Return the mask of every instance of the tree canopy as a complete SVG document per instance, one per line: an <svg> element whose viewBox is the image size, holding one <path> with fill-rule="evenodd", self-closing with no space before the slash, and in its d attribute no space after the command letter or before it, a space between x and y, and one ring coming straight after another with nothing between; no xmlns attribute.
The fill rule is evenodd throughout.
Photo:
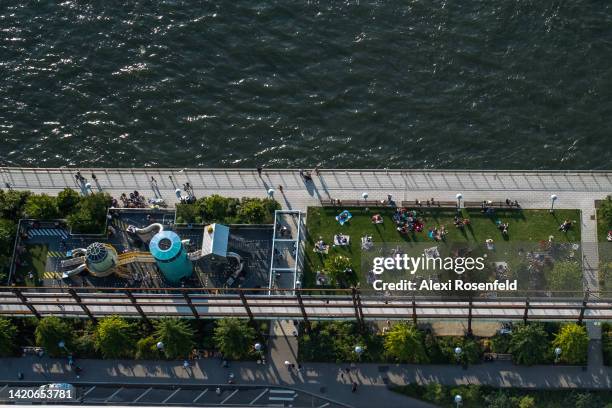
<svg viewBox="0 0 612 408"><path fill-rule="evenodd" d="M388 356L395 359L399 362L412 363L424 363L428 362L428 357L425 349L423 333L413 325L402 322L396 324L389 330L385 336L384 344L385 350Z"/></svg>
<svg viewBox="0 0 612 408"><path fill-rule="evenodd" d="M189 323L183 320L170 318L166 318L155 322L155 338L164 344L164 354L169 358L185 358L189 356L194 344L194 332Z"/></svg>
<svg viewBox="0 0 612 408"><path fill-rule="evenodd" d="M570 323L563 326L559 332L555 335L555 339L553 341L553 347L562 349L559 361L571 364L585 364L587 360L588 346L589 341L587 331L584 326L574 323Z"/></svg>
<svg viewBox="0 0 612 408"><path fill-rule="evenodd" d="M118 316L110 316L101 320L96 327L95 336L95 348L102 354L104 358L117 358L130 357L133 352L135 344L135 327L124 319Z"/></svg>
<svg viewBox="0 0 612 408"><path fill-rule="evenodd" d="M514 329L510 341L509 350L512 355L513 361L518 364L531 365L543 363L546 359L549 348L549 343L547 334L541 324L535 323L531 323L524 325L517 325Z"/></svg>
<svg viewBox="0 0 612 408"><path fill-rule="evenodd" d="M15 342L17 335L17 329L9 319L4 318L0 318L0 357L7 357L12 355L15 349Z"/></svg>
<svg viewBox="0 0 612 408"><path fill-rule="evenodd" d="M31 195L27 198L24 210L28 218L47 220L55 219L59 218L59 213L56 198L45 194L38 194L36 195Z"/></svg>
<svg viewBox="0 0 612 408"><path fill-rule="evenodd" d="M547 276L548 285L548 289L554 291L563 291L582 290L582 269L580 264L575 261L557 261Z"/></svg>
<svg viewBox="0 0 612 408"><path fill-rule="evenodd" d="M66 321L54 316L48 316L50 317L45 317L39 321L35 331L35 339L38 346L43 347L50 356L55 357L60 356L73 349L74 341L74 334L71 326ZM65 349L60 348L59 344L62 340L65 345Z"/></svg>
<svg viewBox="0 0 612 408"><path fill-rule="evenodd" d="M218 321L214 331L214 339L218 348L223 354L227 358L236 360L247 357L253 349L255 341L255 332L253 328L248 325L247 321L231 318L227 318Z"/></svg>

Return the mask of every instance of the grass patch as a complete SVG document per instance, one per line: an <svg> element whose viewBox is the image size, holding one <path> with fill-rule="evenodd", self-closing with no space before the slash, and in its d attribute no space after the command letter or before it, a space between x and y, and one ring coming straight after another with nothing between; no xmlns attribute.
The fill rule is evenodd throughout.
<svg viewBox="0 0 612 408"><path fill-rule="evenodd" d="M608 391L573 390L545 390L510 388L501 389L487 386L472 385L452 386L446 386L435 383L431 383L425 386L414 384L392 388L393 391L418 399L439 405L441 407L455 408L454 397L461 394L464 407L479 408L501 407L508 408L519 408L526 407L549 408L608 407L612 402L612 392Z"/></svg>
<svg viewBox="0 0 612 408"><path fill-rule="evenodd" d="M433 242L427 235L428 228L445 226L448 233L445 241L431 244L449 248L457 244L484 245L485 240L490 238L498 242L519 243L523 242L536 244L542 241L547 241L549 236L553 235L557 243L580 243L580 210L557 210L551 215L548 210L497 210L493 216L485 215L478 209L461 211L461 217L470 218L471 224L462 230L455 227L453 222L456 211L452 209L424 208L418 209L418 217L422 218L424 226L423 232L403 235L398 232L392 218L395 210L391 208L372 209L368 211L363 208L348 208L354 217L342 227L334 218L342 209L323 207L309 207L307 215L307 227L308 233L305 257L305 275L304 282L307 287L315 287L316 272L322 270L326 256L343 255L350 258L353 269L357 272L360 282L365 283L365 271L361 271L361 236L371 235L375 244L414 243L422 243ZM320 236L328 244L333 243L333 236L339 233L350 235L350 245L343 247L331 247L328 254L314 253L313 248ZM559 231L558 227L566 218L576 223L567 233ZM499 221L509 223L509 236L505 239L495 223ZM371 216L376 213L381 214L384 220L384 224L372 224Z"/></svg>
<svg viewBox="0 0 612 408"><path fill-rule="evenodd" d="M40 286L46 266L48 248L46 245L38 244L33 245L25 245L25 252L19 256L21 264L16 270L17 279L22 279L24 284L28 286ZM31 271L33 275L33 278L28 277Z"/></svg>

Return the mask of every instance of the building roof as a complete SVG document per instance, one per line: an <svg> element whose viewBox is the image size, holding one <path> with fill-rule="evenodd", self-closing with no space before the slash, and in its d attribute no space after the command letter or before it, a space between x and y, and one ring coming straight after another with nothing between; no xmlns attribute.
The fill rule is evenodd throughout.
<svg viewBox="0 0 612 408"><path fill-rule="evenodd" d="M202 243L202 256L212 255L210 254L226 257L229 237L229 227L222 224L215 223L205 227ZM212 233L208 233L210 229L212 229Z"/></svg>

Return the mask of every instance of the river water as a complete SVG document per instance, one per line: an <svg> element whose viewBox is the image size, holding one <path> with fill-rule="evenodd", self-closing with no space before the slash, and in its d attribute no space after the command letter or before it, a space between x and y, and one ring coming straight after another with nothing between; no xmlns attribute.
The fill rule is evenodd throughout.
<svg viewBox="0 0 612 408"><path fill-rule="evenodd" d="M282 167L408 168L611 169L612 149L612 4L608 1L438 1L245 1L1 0L0 13L0 165L47 166L113 166L242 167L260 165Z"/></svg>

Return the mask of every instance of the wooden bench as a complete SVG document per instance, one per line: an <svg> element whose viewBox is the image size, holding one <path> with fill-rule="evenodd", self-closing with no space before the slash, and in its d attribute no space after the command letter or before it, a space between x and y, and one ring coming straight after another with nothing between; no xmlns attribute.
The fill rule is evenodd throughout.
<svg viewBox="0 0 612 408"><path fill-rule="evenodd" d="M494 201L488 202L487 200L486 207L490 208L505 209L521 209L520 205L514 205L514 203L507 204L505 201ZM484 201L464 201L464 207L471 209L478 208L482 208Z"/></svg>
<svg viewBox="0 0 612 408"><path fill-rule="evenodd" d="M326 199L322 199L320 204L324 207L387 207L389 206L386 201L372 200L348 200Z"/></svg>
<svg viewBox="0 0 612 408"><path fill-rule="evenodd" d="M402 201L401 203L402 207L413 207L436 208L457 208L457 201L432 201L430 200L428 205L428 200L420 200L417 204L416 200L411 200L407 201Z"/></svg>

